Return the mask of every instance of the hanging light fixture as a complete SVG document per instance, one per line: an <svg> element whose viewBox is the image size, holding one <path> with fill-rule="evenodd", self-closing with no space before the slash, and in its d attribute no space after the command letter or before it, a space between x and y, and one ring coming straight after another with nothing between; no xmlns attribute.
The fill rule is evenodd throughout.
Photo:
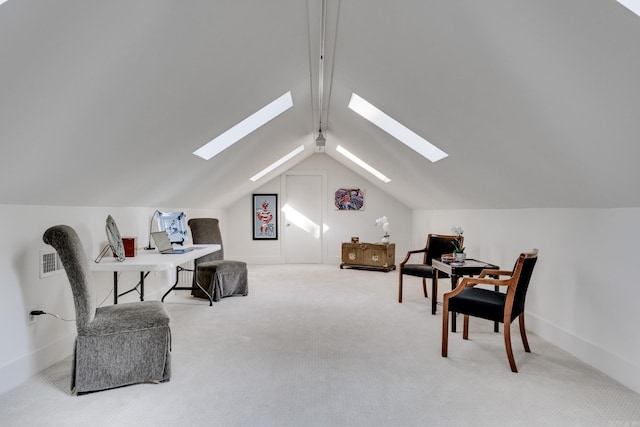
<svg viewBox="0 0 640 427"><path fill-rule="evenodd" d="M315 141L316 149L314 150L318 153L324 153L325 151L326 138L322 132L321 127L318 132L318 135Z"/></svg>

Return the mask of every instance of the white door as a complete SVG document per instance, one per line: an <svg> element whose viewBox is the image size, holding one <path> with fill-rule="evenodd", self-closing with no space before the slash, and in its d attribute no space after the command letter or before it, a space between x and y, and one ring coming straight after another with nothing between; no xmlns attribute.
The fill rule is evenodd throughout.
<svg viewBox="0 0 640 427"><path fill-rule="evenodd" d="M282 205L282 209L284 216L284 242L286 263L322 263L322 233L323 229L322 220L322 191L323 175L314 174L286 174L285 179L285 195L286 199Z"/></svg>

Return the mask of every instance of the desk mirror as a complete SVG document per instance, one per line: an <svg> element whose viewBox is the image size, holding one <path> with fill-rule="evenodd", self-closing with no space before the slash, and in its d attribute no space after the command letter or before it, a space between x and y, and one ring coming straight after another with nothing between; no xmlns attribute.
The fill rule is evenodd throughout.
<svg viewBox="0 0 640 427"><path fill-rule="evenodd" d="M110 214L106 220L106 232L110 247L114 255L118 261L125 261L125 254L123 242L117 226L114 220Z"/></svg>

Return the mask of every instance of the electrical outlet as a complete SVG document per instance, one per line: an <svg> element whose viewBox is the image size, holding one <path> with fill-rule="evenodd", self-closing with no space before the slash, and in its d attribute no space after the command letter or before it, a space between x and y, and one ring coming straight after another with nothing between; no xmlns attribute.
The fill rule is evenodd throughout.
<svg viewBox="0 0 640 427"><path fill-rule="evenodd" d="M34 325L37 316L32 315L31 312L34 311L38 310L38 308L36 307L31 307L27 312L27 324L30 325Z"/></svg>

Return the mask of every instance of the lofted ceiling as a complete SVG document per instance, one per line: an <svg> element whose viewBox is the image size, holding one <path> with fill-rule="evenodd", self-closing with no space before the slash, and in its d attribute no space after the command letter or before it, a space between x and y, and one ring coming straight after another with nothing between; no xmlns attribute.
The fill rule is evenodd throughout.
<svg viewBox="0 0 640 427"><path fill-rule="evenodd" d="M319 82L323 0L196 0L185 2L170 0L82 1L9 0L0 6L0 158L0 203L87 206L163 206L222 209L309 156L331 156L414 209L555 207L640 207L640 169L635 165L640 157L640 18L613 0L513 1L437 0L326 0L323 82ZM351 93L358 94L450 155L433 164L347 108ZM207 162L191 152L288 91L292 91L293 107ZM382 183L335 152L340 144L391 178L391 183ZM303 143L305 151L254 184L248 178ZM321 112L327 153L313 154Z"/></svg>

